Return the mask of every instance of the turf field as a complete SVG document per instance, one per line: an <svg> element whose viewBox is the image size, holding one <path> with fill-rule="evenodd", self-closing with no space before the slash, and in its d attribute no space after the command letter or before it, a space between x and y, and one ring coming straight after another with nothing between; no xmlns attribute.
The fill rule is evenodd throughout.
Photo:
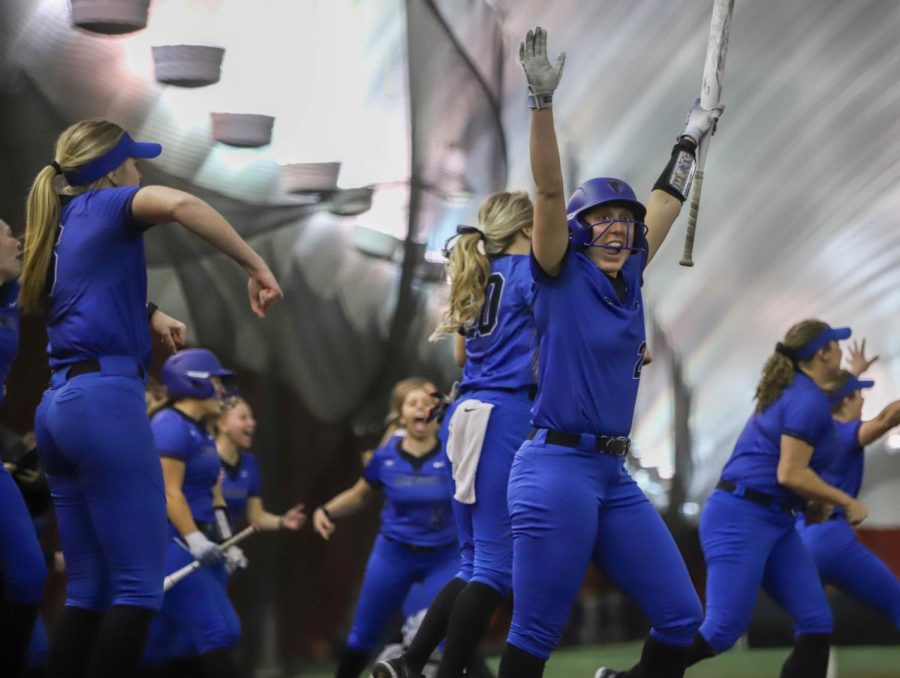
<svg viewBox="0 0 900 678"><path fill-rule="evenodd" d="M592 678L597 667L602 664L618 668L627 668L635 662L641 649L638 643L596 646L575 649L560 650L554 654L547 666L544 678ZM688 671L685 678L777 678L782 664L788 653L788 648L754 650L734 650L704 662ZM836 672L828 678L900 678L900 647L865 647L836 647ZM324 672L310 673L302 672L296 678L331 678L334 673ZM496 669L497 659L488 662Z"/></svg>

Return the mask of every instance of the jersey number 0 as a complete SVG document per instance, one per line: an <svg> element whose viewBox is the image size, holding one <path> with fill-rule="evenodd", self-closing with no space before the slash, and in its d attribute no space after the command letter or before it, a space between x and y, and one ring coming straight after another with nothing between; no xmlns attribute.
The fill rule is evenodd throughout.
<svg viewBox="0 0 900 678"><path fill-rule="evenodd" d="M497 328L499 308L505 283L505 279L502 274L496 272L491 275L485 288L485 298L483 306L475 327L469 331L467 336L472 337L482 337L490 335Z"/></svg>

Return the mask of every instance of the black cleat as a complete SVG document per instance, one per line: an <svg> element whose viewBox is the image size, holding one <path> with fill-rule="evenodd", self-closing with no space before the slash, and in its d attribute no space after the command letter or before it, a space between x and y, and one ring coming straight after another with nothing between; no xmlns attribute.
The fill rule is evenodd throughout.
<svg viewBox="0 0 900 678"><path fill-rule="evenodd" d="M421 674L414 673L407 663L404 656L402 655L391 659L377 662L373 668L372 675L373 678L421 678Z"/></svg>

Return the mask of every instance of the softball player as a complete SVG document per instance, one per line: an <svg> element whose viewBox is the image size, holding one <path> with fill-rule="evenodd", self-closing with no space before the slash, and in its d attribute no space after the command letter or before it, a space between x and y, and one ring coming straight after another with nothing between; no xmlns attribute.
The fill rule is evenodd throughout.
<svg viewBox="0 0 900 678"><path fill-rule="evenodd" d="M464 369L457 400L446 416L449 423L447 447L455 482L454 508L462 546L462 569L437 595L405 655L375 664L374 678L418 677L440 640L447 638L437 677L459 677L470 664L495 607L509 592L512 581L512 535L507 502L507 488L513 456L528 434L530 409L535 387L533 360L534 325L531 312L532 284L528 257L534 209L526 192L493 194L480 205L477 227L459 226L456 244L448 254L448 271L452 281L449 306L432 338L455 335L455 359Z"/></svg>
<svg viewBox="0 0 900 678"><path fill-rule="evenodd" d="M396 384L393 397L401 402L398 426L404 430L403 437L393 436L377 449L356 484L316 509L312 516L314 530L325 539L329 539L335 530L334 520L359 511L381 491L386 499L381 516L381 527L367 565L352 627L336 673L336 678L356 678L364 668L381 641L389 619L401 606L413 584L421 583L428 591L429 601L459 570L458 542L451 504L452 482L447 461L437 436L437 423L426 421L434 402L422 379L408 379Z"/></svg>
<svg viewBox="0 0 900 678"><path fill-rule="evenodd" d="M67 601L50 645L49 669L52 676L134 675L152 616L161 604L166 535L165 500L161 469L144 405L144 374L151 354L149 313L154 324L160 314L147 306L147 281L142 234L152 223L178 222L239 263L248 272L251 309L259 315L282 294L266 264L210 205L184 192L157 186L141 188L135 158L153 158L161 152L159 144L137 143L121 127L103 120L87 120L69 127L57 140L54 160L37 174L28 198L24 257L19 303L25 312L44 312L48 327L51 382L35 415L37 446L52 489L67 568Z"/></svg>
<svg viewBox="0 0 900 678"><path fill-rule="evenodd" d="M249 405L241 396L234 396L225 402L223 411L217 423L216 446L221 464L220 483L223 497L227 505L232 531L242 522L253 523L263 530L275 531L284 529L297 532L305 523L304 504L298 504L279 516L266 511L260 493L260 473L255 457L248 451L252 446L256 423Z"/></svg>
<svg viewBox="0 0 900 678"><path fill-rule="evenodd" d="M16 483L4 467L0 464L0 513L3 517L0 527L0 676L18 676L23 667L27 647L37 615L47 575L46 566L27 507ZM0 218L0 390L0 405L4 401L6 377L17 352L19 333L19 317L17 299L19 288L17 279L21 271L21 247L7 223Z"/></svg>
<svg viewBox="0 0 900 678"><path fill-rule="evenodd" d="M900 582L890 569L874 554L860 543L848 521L845 509L825 505L826 519L817 524L801 516L797 523L801 539L814 560L823 581L836 587L887 615L900 631ZM900 400L892 402L873 419L865 421L861 419L864 402L862 389L872 387L875 382L859 380L851 371L842 370L839 380L827 389L835 422L836 430L828 466L821 473L822 480L854 498L858 496L864 469L864 448L900 424Z"/></svg>
<svg viewBox="0 0 900 678"><path fill-rule="evenodd" d="M230 536L230 530L222 529L223 521L227 526L227 510L219 487L220 462L215 443L206 426L221 414L221 378L231 376L231 372L222 368L214 354L206 349L186 349L169 358L163 366L162 378L168 398L166 405L152 417L151 426L162 463L169 523L165 573L170 574L196 559L207 565L165 592L159 616L153 622L145 658L152 666L170 658L173 644L182 637L196 653L201 674L208 678L240 676L230 649L239 639L240 623L227 595L225 559L233 567L241 567L246 561L240 549L234 545L224 552L214 543Z"/></svg>
<svg viewBox="0 0 900 678"><path fill-rule="evenodd" d="M537 187L531 265L535 287L533 306L538 342L538 390L532 411L532 430L513 462L507 494L513 534L513 620L500 667L500 678L530 678L543 675L545 661L557 644L591 559L645 611L653 624L639 664L623 676L682 677L685 656L702 618L702 610L677 547L662 519L624 467L646 342L641 286L643 270L659 249L687 194L697 144L712 128L721 112L695 106L645 209L624 181L608 178L591 179L578 187L566 206L551 105L565 59L562 54L553 67L547 58L547 32L539 28L528 34L519 51L530 91L532 169Z"/></svg>
<svg viewBox="0 0 900 678"><path fill-rule="evenodd" d="M760 585L793 616L795 627L794 649L782 668L782 678L825 678L832 627L831 613L812 560L795 529L795 515L809 499L842 506L849 524L859 524L867 515L866 508L846 492L829 484L818 475L829 464L834 435L829 401L822 388L838 377L842 353L838 341L851 336L848 328L835 329L818 320L805 320L793 326L765 364L756 392L756 409L744 428L714 490L706 502L700 524L700 537L707 565L706 617L689 655L689 665L730 648L748 627Z"/></svg>

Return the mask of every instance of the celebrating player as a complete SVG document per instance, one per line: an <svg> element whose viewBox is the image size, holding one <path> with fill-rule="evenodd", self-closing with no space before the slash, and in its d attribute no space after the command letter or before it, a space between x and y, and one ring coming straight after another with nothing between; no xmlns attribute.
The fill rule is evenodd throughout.
<svg viewBox="0 0 900 678"><path fill-rule="evenodd" d="M529 413L534 386L533 359L534 324L531 312L532 286L528 260L534 209L526 193L496 193L481 203L477 227L459 226L456 244L449 253L448 270L452 281L449 306L432 338L455 335L454 354L464 370L457 400L449 417L448 451L456 486L454 505L462 550L462 569L436 597L405 655L375 665L374 678L409 678L419 675L439 641L448 636L438 672L439 678L463 676L496 605L509 592L512 581L512 535L507 502L507 488L513 456L528 434Z"/></svg>
<svg viewBox="0 0 900 678"><path fill-rule="evenodd" d="M718 484L705 505L700 525L700 537L707 565L706 617L689 655L689 664L725 651L743 634L749 624L760 585L791 614L795 625L795 644L781 674L782 678L822 678L826 675L832 627L831 613L812 560L795 529L795 514L805 506L807 499L841 506L849 524L858 524L867 516L867 509L847 492L829 484L817 474L827 467L834 431L829 402L823 388L838 377L842 353L838 341L850 336L849 328L832 328L818 320L806 320L792 326L766 363L755 394L756 408L739 437Z"/></svg>
<svg viewBox="0 0 900 678"><path fill-rule="evenodd" d="M850 524L844 509L838 506L831 513L831 505L825 505L827 518L820 523L810 522L803 515L797 524L801 539L815 562L822 580L886 614L900 631L900 583L888 566L860 542ZM826 390L831 403L836 432L827 467L821 473L822 480L854 498L858 496L863 477L865 448L900 424L900 400L890 403L874 419L862 421L863 401L862 389L873 386L874 382L857 379L871 362L865 359L863 350L855 348L851 352L851 371L842 370L839 379Z"/></svg>
<svg viewBox="0 0 900 678"><path fill-rule="evenodd" d="M46 566L27 507L15 482L4 467L0 464L0 514L3 518L0 528L0 676L18 676L22 668L28 643L37 615L47 575ZM17 352L19 333L19 313L16 299L19 291L18 277L21 271L21 247L7 223L0 218L0 405L4 399L6 377Z"/></svg>
<svg viewBox="0 0 900 678"><path fill-rule="evenodd" d="M233 546L223 552L215 543L231 536L226 509L219 484L220 462L214 441L206 426L221 414L222 378L232 376L231 372L222 368L216 356L206 349L186 349L169 358L163 366L162 379L167 395L167 404L152 417L151 424L161 459L166 492L169 535L166 551L165 574L171 574L196 559L207 565L166 591L159 616L153 622L145 656L148 663L157 664L172 657L171 644L185 640L196 654L200 671L205 678L228 678L240 675L230 649L239 639L240 623L226 593L227 577L225 559L232 568L243 566L246 561L239 547Z"/></svg>
<svg viewBox="0 0 900 678"><path fill-rule="evenodd" d="M546 30L529 31L519 53L528 83L531 114L531 163L537 190L531 264L535 286L534 311L538 344L538 391L532 411L533 430L513 461L508 493L514 544L513 571L514 618L500 665L500 678L530 678L543 675L545 661L557 643L591 559L650 616L652 628L638 665L621 676L664 678L683 676L685 655L702 618L702 610L680 554L663 521L624 467L646 341L641 286L643 270L659 249L687 196L697 144L713 127L721 111L707 111L695 105L645 209L625 181L609 178L591 179L578 187L566 205L551 103L562 73L564 54L553 67L548 60Z"/></svg>
<svg viewBox="0 0 900 678"><path fill-rule="evenodd" d="M216 447L222 465L221 482L221 492L226 503L233 532L240 522L244 521L255 525L262 530L285 530L298 531L305 523L304 504L298 504L279 516L266 511L260 493L260 473L255 457L248 451L252 446L256 423L250 405L239 395L227 399L216 427Z"/></svg>
<svg viewBox="0 0 900 678"><path fill-rule="evenodd" d="M20 303L25 312L44 312L48 327L51 382L35 415L37 446L53 492L67 572L67 601L50 645L49 663L51 675L134 675L152 616L161 604L166 535L165 500L160 465L145 409L144 377L151 350L148 309L153 323L159 313L147 308L147 278L142 235L151 224L178 222L239 263L249 275L248 292L252 310L259 315L282 294L266 264L210 205L184 192L158 186L141 187L135 159L155 157L162 151L158 144L137 143L121 127L103 120L87 120L67 128L56 142L55 159L39 172L29 192Z"/></svg>
<svg viewBox="0 0 900 678"><path fill-rule="evenodd" d="M359 511L381 491L385 497L380 530L368 562L350 634L336 672L336 678L357 678L381 640L389 619L398 610L413 584L420 581L427 588L429 601L452 578L459 568L458 544L451 504L452 489L450 473L437 436L437 423L427 421L434 402L424 379L412 378L399 382L394 388L391 400L400 402L398 427L404 430L403 436L393 436L376 450L357 483L316 509L312 516L314 530L324 539L330 539L335 529L335 520Z"/></svg>

